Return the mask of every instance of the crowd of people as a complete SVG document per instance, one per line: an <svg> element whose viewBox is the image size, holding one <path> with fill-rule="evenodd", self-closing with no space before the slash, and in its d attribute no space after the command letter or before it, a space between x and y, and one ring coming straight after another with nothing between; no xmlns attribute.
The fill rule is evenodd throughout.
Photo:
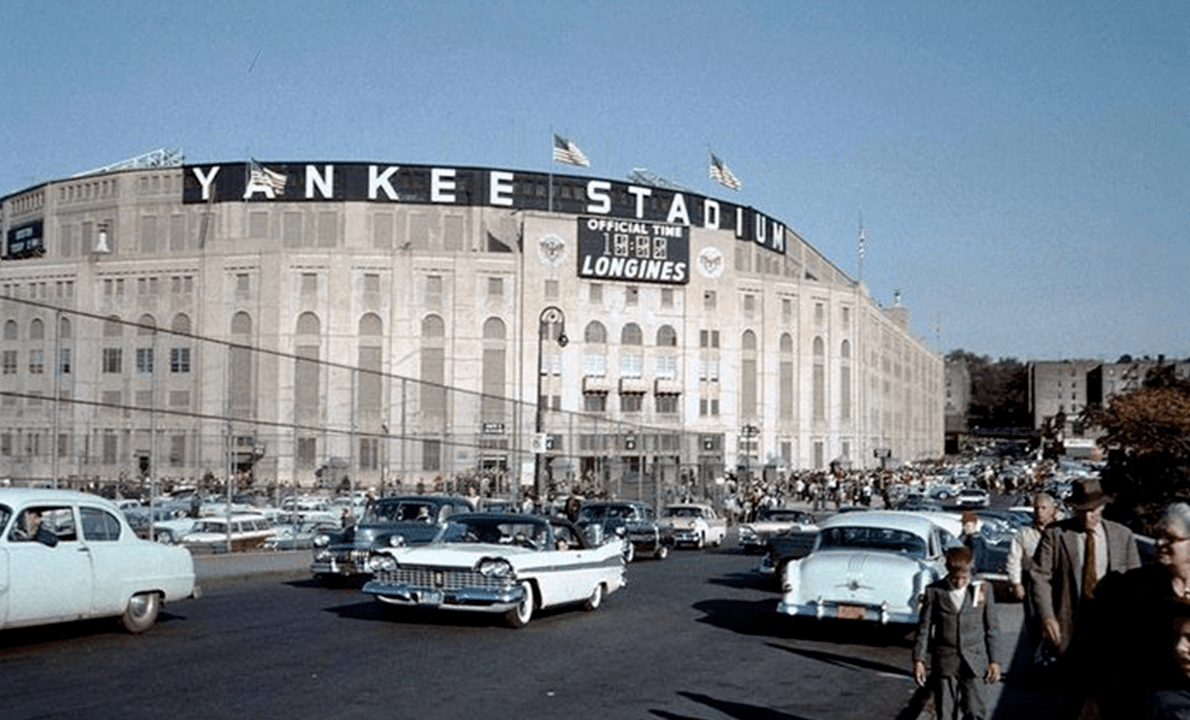
<svg viewBox="0 0 1190 720"><path fill-rule="evenodd" d="M1068 718L1190 718L1190 505L1180 502L1169 505L1154 534L1156 563L1142 566L1136 537L1127 527L1102 517L1109 500L1097 478L1077 480L1065 502L1072 516L1057 521L1055 498L1041 491L1034 496L1034 525L1017 534L1010 549L1009 580L1012 594L1023 601L1030 681L1062 694L1062 716ZM985 684L999 679L1003 661L994 593L986 581L972 578L973 555L968 547L956 547L946 554L947 577L931 586L926 595L913 656L913 674L918 683L932 690L938 718L986 718Z"/></svg>

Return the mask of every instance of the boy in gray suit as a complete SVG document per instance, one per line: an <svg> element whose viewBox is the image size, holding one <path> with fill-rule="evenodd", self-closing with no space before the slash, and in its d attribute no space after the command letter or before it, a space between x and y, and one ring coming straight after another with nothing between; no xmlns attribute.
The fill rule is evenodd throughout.
<svg viewBox="0 0 1190 720"><path fill-rule="evenodd" d="M984 580L972 581L973 554L969 548L962 546L949 549L946 554L947 577L926 587L913 655L913 676L920 687L932 682L937 719L946 720L968 717L974 720L986 720L988 714L982 684L998 682L1001 672L999 657L999 625L992 586ZM927 675L927 657L932 671Z"/></svg>

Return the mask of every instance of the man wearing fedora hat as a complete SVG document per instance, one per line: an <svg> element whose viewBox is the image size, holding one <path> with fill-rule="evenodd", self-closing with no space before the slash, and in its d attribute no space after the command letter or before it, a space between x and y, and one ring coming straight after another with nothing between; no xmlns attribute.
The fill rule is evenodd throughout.
<svg viewBox="0 0 1190 720"><path fill-rule="evenodd" d="M1122 573L1142 565L1135 538L1127 527L1103 518L1103 509L1110 501L1097 478L1077 480L1067 501L1075 516L1052 526L1042 535L1030 573L1034 602L1041 624L1043 636L1059 660L1060 677L1072 716L1087 712L1086 707L1097 707L1095 699L1097 683L1107 669L1106 664L1120 660L1096 656L1101 644L1096 642L1096 588L1108 573Z"/></svg>

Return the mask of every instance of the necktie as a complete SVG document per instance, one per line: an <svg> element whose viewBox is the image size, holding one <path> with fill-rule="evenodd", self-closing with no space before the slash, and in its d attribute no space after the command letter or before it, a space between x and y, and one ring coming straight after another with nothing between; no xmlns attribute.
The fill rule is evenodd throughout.
<svg viewBox="0 0 1190 720"><path fill-rule="evenodd" d="M1097 572L1096 537L1094 528L1085 532L1085 543L1084 564L1082 580L1082 597L1087 598L1093 598L1098 579Z"/></svg>

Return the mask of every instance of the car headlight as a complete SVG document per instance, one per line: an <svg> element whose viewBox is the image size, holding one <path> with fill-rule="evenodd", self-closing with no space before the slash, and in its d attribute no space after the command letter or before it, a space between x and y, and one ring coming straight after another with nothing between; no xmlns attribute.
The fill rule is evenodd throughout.
<svg viewBox="0 0 1190 720"><path fill-rule="evenodd" d="M511 563L505 559L501 558L483 558L476 564L476 571L485 576L490 577L510 577L514 576L515 572Z"/></svg>
<svg viewBox="0 0 1190 720"><path fill-rule="evenodd" d="M328 535L324 534L320 534L313 539L312 543L314 547L325 547L329 545L330 539Z"/></svg>
<svg viewBox="0 0 1190 720"><path fill-rule="evenodd" d="M397 566L397 562L392 556L385 554L373 554L368 560L367 564L368 568L371 572L390 572L396 570Z"/></svg>

